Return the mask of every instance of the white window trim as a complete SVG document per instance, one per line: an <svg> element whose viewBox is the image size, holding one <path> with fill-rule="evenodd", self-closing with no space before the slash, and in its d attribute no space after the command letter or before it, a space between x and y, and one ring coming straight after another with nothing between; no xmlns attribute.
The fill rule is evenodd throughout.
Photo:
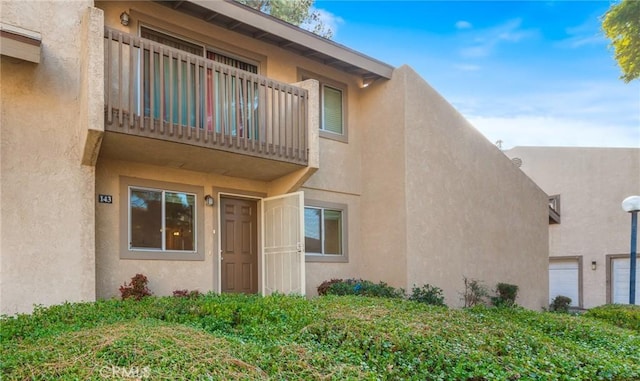
<svg viewBox="0 0 640 381"><path fill-rule="evenodd" d="M121 197L120 204L120 259L163 260L185 260L190 261L197 260L201 261L205 260L204 251L204 237L203 233L204 219L203 215L204 201L204 191L202 187L158 181L120 176L120 193ZM131 225L130 190L135 189L193 194L195 196L194 215L194 236L195 250L191 251L166 250L166 237L162 236L162 249L146 248L130 248L131 236ZM165 215L164 196L163 195L162 216L163 222Z"/></svg>
<svg viewBox="0 0 640 381"><path fill-rule="evenodd" d="M315 200L310 200L306 199L304 208L324 209L340 211L342 219L342 230L341 234L342 240L341 244L342 248L342 254L337 255L335 254L327 254L321 253L305 252L305 262L335 262L344 263L349 262L348 257L348 207L346 204L326 202ZM323 237L321 237L321 244L324 249L324 228L323 230ZM325 220L321 217L321 223Z"/></svg>

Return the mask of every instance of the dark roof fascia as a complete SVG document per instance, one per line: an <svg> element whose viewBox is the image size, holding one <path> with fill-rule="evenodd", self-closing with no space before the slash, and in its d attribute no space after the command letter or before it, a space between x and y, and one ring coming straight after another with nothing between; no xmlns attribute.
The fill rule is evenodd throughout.
<svg viewBox="0 0 640 381"><path fill-rule="evenodd" d="M261 36L273 35L287 42L279 44L282 48L287 43L304 47L309 50L301 55L309 57L317 54L331 57L339 62L365 71L362 78L391 78L394 67L390 65L330 40L317 35L254 9L231 0L188 0L190 2L211 12L208 17L214 14L220 14L233 19L240 23L245 24L261 31ZM181 5L177 4L173 8L177 8Z"/></svg>

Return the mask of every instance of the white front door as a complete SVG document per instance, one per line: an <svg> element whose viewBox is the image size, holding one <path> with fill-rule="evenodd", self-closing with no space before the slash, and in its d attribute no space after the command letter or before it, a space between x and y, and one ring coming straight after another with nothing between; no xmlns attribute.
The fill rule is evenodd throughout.
<svg viewBox="0 0 640 381"><path fill-rule="evenodd" d="M262 295L269 295L275 292L286 294L305 295L305 263L304 240L304 196L303 191L279 196L262 199L262 225L263 229L262 242Z"/></svg>

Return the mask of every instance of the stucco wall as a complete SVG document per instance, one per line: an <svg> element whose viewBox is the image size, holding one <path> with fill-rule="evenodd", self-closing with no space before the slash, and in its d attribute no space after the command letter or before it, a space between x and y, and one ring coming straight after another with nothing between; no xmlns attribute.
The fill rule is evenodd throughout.
<svg viewBox="0 0 640 381"><path fill-rule="evenodd" d="M0 6L0 18L2 22L38 32L42 35L41 60L38 64L21 61L3 56L0 60L2 84L0 96L0 164L1 182L0 217L2 224L0 239L0 313L30 312L34 303L48 305L69 301L93 300L95 296L94 257L94 168L81 165L83 146L78 139L80 106L81 40L85 38L81 21L93 1L1 1Z"/></svg>
<svg viewBox="0 0 640 381"><path fill-rule="evenodd" d="M96 266L97 298L106 298L119 296L118 287L137 273L142 273L149 278L149 288L157 295L171 295L175 289L197 289L202 292L218 291L218 241L219 237L218 218L218 202L212 207L202 206L202 200L197 200L197 213L204 213L204 261L148 260L120 259L120 237L122 220L120 203L126 202L126 194L120 194L120 176L164 182L190 185L203 188L204 193L216 196L220 190L241 195L266 195L268 183L183 170L115 160L100 159L96 168L96 193L114 195L113 204L96 204Z"/></svg>
<svg viewBox="0 0 640 381"><path fill-rule="evenodd" d="M512 158L519 157L522 161L521 170L532 178L538 185L550 195L560 194L561 216L561 223L549 225L549 255L553 257L582 257L583 308L591 308L607 302L607 275L606 256L624 254L628 256L630 243L630 216L621 209L621 201L628 196L640 194L640 149L626 148L537 147L516 147L504 153ZM591 269L591 261L596 261L596 270Z"/></svg>
<svg viewBox="0 0 640 381"><path fill-rule="evenodd" d="M445 298L450 305L459 305L464 276L481 280L488 287L493 289L499 281L519 285L518 303L528 308L537 309L546 306L547 202L546 194L520 171L492 144L477 131L444 99L408 67L402 67L407 87L406 97L407 111L407 199L408 217L408 285L433 281L445 290Z"/></svg>
<svg viewBox="0 0 640 381"><path fill-rule="evenodd" d="M406 117L404 99L404 81L398 79L399 72L395 71L390 81L378 81L361 90L361 98L358 111L363 132L362 169L363 189L361 222L363 261L358 264L359 276L376 282L382 280L396 287L406 287L407 219L405 181L405 149Z"/></svg>
<svg viewBox="0 0 640 381"><path fill-rule="evenodd" d="M528 308L539 309L547 304L547 213L546 194L516 168L501 152L465 121L463 117L409 67L404 66L396 70L391 81L374 85L363 97L362 107L373 111L360 115L367 120L367 135L363 163L363 243L368 261L362 265L366 274L406 288L427 283L443 288L447 305L460 306L464 276L480 280L491 289L499 282L516 283L520 288L518 303Z"/></svg>

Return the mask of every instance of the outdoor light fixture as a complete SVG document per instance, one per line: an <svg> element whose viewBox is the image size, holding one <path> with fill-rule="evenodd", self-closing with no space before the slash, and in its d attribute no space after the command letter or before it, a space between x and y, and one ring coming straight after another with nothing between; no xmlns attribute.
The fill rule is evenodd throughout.
<svg viewBox="0 0 640 381"><path fill-rule="evenodd" d="M630 253L630 262L629 304L631 305L635 304L636 274L636 253L637 231L637 215L640 210L640 196L635 195L625 198L622 202L622 209L626 212L631 213L631 230Z"/></svg>
<svg viewBox="0 0 640 381"><path fill-rule="evenodd" d="M214 199L211 195L207 195L204 197L205 203L208 206L213 206L214 204Z"/></svg>
<svg viewBox="0 0 640 381"><path fill-rule="evenodd" d="M129 14L125 11L120 14L120 21L123 26L128 26L129 24Z"/></svg>
<svg viewBox="0 0 640 381"><path fill-rule="evenodd" d="M591 264L591 268L592 270L596 270L596 265L597 265L596 261L592 261Z"/></svg>
<svg viewBox="0 0 640 381"><path fill-rule="evenodd" d="M372 84L374 81L375 83L376 78L369 77L367 78L363 77L362 84L361 88L365 88Z"/></svg>

